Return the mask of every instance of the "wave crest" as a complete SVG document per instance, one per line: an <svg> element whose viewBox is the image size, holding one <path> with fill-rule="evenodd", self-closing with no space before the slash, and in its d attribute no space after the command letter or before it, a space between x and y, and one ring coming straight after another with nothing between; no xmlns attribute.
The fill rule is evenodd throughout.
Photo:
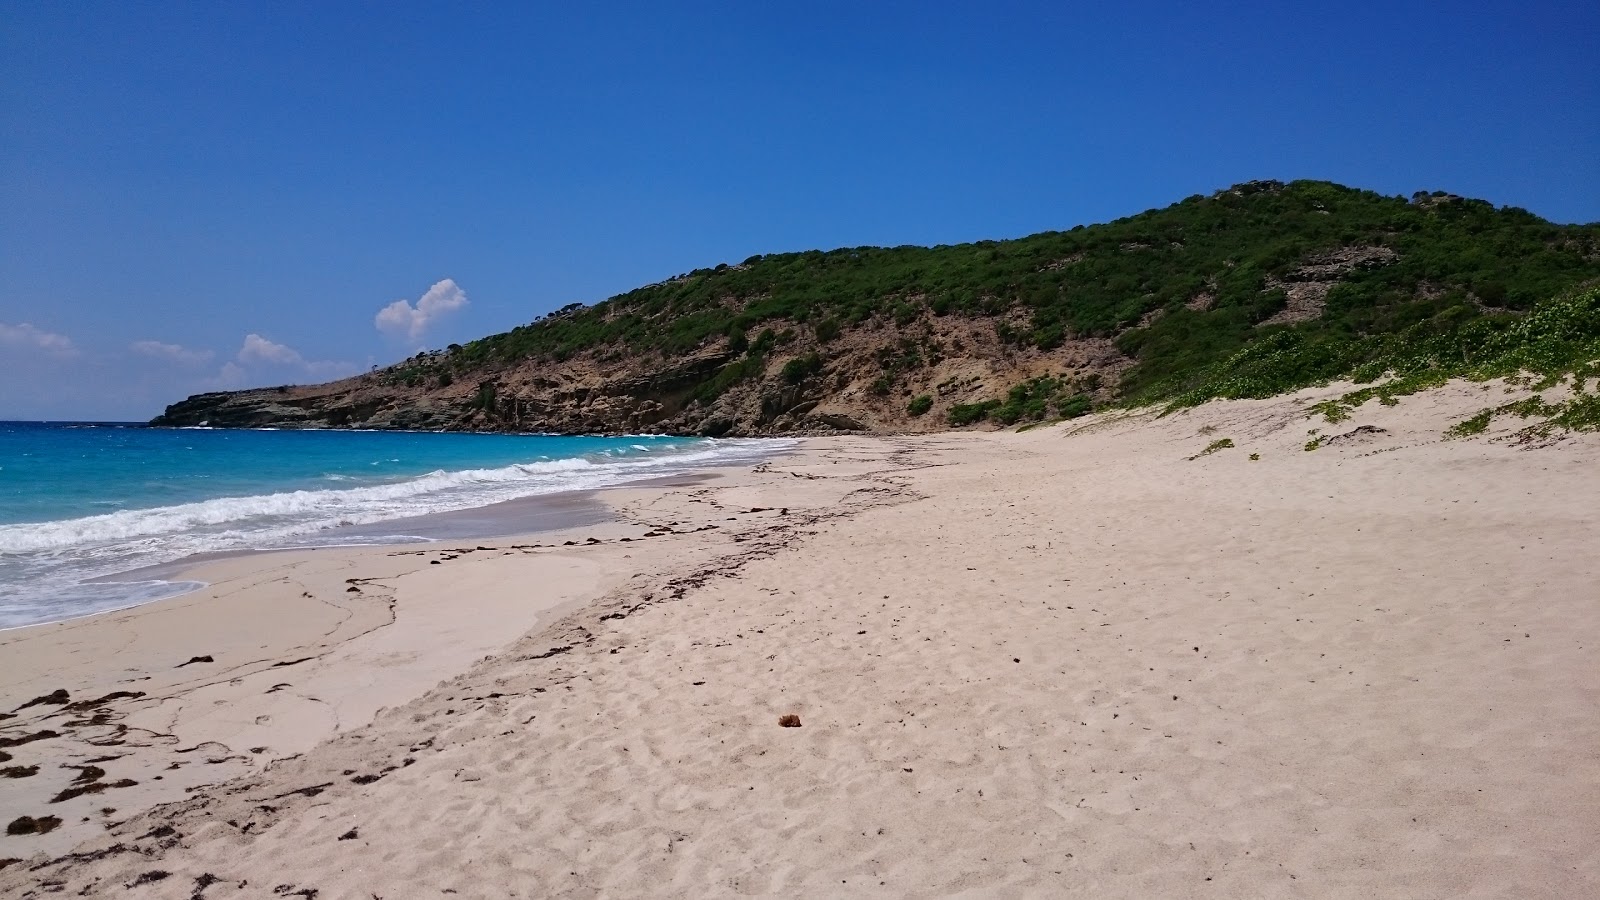
<svg viewBox="0 0 1600 900"><path fill-rule="evenodd" d="M516 464L499 468L452 471L438 470L402 481L340 489L307 490L238 497L227 497L163 507L121 511L60 521L0 526L0 554L26 554L56 551L199 532L246 541L263 537L280 538L343 524L365 524L389 519L473 507L535 494L600 487L697 463L702 464L751 455L751 442L724 441L675 453L655 453L643 458L571 458ZM760 455L774 449L772 442L761 441Z"/></svg>

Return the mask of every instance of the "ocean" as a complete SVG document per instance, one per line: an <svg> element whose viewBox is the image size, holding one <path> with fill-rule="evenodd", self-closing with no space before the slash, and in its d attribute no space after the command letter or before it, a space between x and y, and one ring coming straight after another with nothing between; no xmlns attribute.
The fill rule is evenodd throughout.
<svg viewBox="0 0 1600 900"><path fill-rule="evenodd" d="M520 498L609 486L713 466L756 461L788 447L790 442L649 436L610 437L339 431L156 429L128 423L0 423L0 629L60 620L122 608L192 590L199 585L140 575L139 570L202 553L355 543L396 543L427 539L405 529L414 517L478 508Z"/></svg>

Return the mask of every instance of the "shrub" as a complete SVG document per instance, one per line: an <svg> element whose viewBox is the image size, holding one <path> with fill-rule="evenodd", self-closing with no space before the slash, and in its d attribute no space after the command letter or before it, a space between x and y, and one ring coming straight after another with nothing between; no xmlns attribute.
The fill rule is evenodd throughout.
<svg viewBox="0 0 1600 900"><path fill-rule="evenodd" d="M1085 394L1073 394L1057 401L1058 414L1064 419L1071 419L1079 417L1092 411L1092 400Z"/></svg>
<svg viewBox="0 0 1600 900"><path fill-rule="evenodd" d="M796 384L813 375L820 373L823 368L822 360L818 354L812 353L793 359L785 363L781 371L782 376L787 383Z"/></svg>
<svg viewBox="0 0 1600 900"><path fill-rule="evenodd" d="M956 404L951 407L948 416L949 423L953 426L963 426L973 424L988 417L991 412L1000 406L1000 402L996 400L989 400L970 404Z"/></svg>
<svg viewBox="0 0 1600 900"><path fill-rule="evenodd" d="M933 404L933 398L929 395L921 395L914 398L909 404L907 410L909 415L915 417L923 415L929 411Z"/></svg>

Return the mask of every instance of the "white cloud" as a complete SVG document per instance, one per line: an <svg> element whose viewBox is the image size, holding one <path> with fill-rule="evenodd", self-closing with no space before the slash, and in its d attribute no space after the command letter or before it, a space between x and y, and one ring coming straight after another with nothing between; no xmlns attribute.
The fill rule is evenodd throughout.
<svg viewBox="0 0 1600 900"><path fill-rule="evenodd" d="M15 326L0 322L0 344L36 348L55 356L64 357L75 356L78 351L68 337L40 329L28 323L22 323Z"/></svg>
<svg viewBox="0 0 1600 900"><path fill-rule="evenodd" d="M285 365L301 365L306 362L299 352L285 345L268 340L253 332L246 336L237 357L241 363L259 363Z"/></svg>
<svg viewBox="0 0 1600 900"><path fill-rule="evenodd" d="M309 378L332 380L353 375L360 371L360 367L350 362L338 361L308 360L298 351L286 345L274 342L252 332L246 336L234 363L225 364L219 378L236 382L243 381L244 371L241 367L262 365L293 370L298 374Z"/></svg>
<svg viewBox="0 0 1600 900"><path fill-rule="evenodd" d="M211 361L215 354L209 350L192 350L179 345L150 340L141 340L131 344L130 349L141 355L157 359L188 365L202 365Z"/></svg>
<svg viewBox="0 0 1600 900"><path fill-rule="evenodd" d="M206 390L231 390L246 386L248 376L243 367L231 361L223 364L217 375L213 378L207 379L201 383Z"/></svg>
<svg viewBox="0 0 1600 900"><path fill-rule="evenodd" d="M403 337L417 341L434 322L469 305L466 293L451 279L447 278L436 283L413 305L405 300L397 300L380 310L375 317L375 325L379 331L394 337Z"/></svg>

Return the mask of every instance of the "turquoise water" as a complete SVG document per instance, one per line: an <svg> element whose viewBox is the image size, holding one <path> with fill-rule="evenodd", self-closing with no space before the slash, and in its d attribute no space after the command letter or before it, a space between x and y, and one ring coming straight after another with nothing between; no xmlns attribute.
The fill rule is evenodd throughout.
<svg viewBox="0 0 1600 900"><path fill-rule="evenodd" d="M349 542L332 530L358 524L375 541L406 541L406 534L382 535L377 523L561 491L589 489L766 456L782 442L646 436L609 437L151 428L114 424L0 423L0 628L57 620L123 607L192 589L193 585L153 580L114 580L118 574L204 552Z"/></svg>

